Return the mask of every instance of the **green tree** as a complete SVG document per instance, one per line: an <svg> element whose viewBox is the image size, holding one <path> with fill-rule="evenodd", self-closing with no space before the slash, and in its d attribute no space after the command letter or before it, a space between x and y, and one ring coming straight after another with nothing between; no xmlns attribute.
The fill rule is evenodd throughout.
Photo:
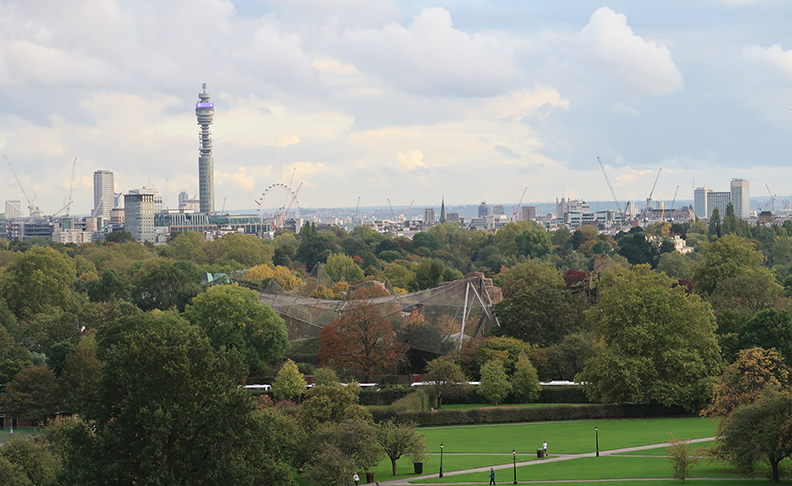
<svg viewBox="0 0 792 486"><path fill-rule="evenodd" d="M722 236L722 227L721 220L718 207L713 209L710 217L710 221L708 227L708 234L710 238L718 238Z"/></svg>
<svg viewBox="0 0 792 486"><path fill-rule="evenodd" d="M306 382L303 375L298 369L297 365L289 358L283 365L279 371L273 383L272 391L275 396L284 399L294 400L305 394L306 388Z"/></svg>
<svg viewBox="0 0 792 486"><path fill-rule="evenodd" d="M53 371L45 366L31 366L22 369L17 375L7 386L7 392L2 398L2 405L9 415L21 419L28 420L34 424L39 424L52 417L59 411L59 404L58 391L56 385L56 377Z"/></svg>
<svg viewBox="0 0 792 486"><path fill-rule="evenodd" d="M272 259L274 252L274 247L270 244L266 243L254 235L246 235L234 233L230 233L214 243L219 245L223 255L218 259L218 263L236 262L245 267L251 267L262 264L272 264Z"/></svg>
<svg viewBox="0 0 792 486"><path fill-rule="evenodd" d="M336 239L334 234L327 232L321 232L317 231L313 223L306 223L300 231L300 243L295 254L296 259L306 264L308 269L312 269L318 262L325 262L328 256L337 250Z"/></svg>
<svg viewBox="0 0 792 486"><path fill-rule="evenodd" d="M541 387L536 369L525 352L521 352L518 356L515 366L515 370L511 377L512 392L517 399L523 402L529 402L537 400L540 397Z"/></svg>
<svg viewBox="0 0 792 486"><path fill-rule="evenodd" d="M133 235L129 232L124 230L109 232L105 237L105 241L109 243L119 243L117 244L126 243L133 243L137 244L135 239Z"/></svg>
<svg viewBox="0 0 792 486"><path fill-rule="evenodd" d="M670 277L676 279L685 279L691 277L691 260L687 257L676 251L660 254L657 266L657 270L664 272Z"/></svg>
<svg viewBox="0 0 792 486"><path fill-rule="evenodd" d="M392 418L379 424L377 432L377 440L392 463L392 472L395 477L397 474L397 461L404 455L419 455L425 452L426 448L426 443L424 438L416 429L414 424L410 423L402 423L396 424Z"/></svg>
<svg viewBox="0 0 792 486"><path fill-rule="evenodd" d="M792 394L788 391L780 391L771 387L766 390L759 399L752 403L737 408L719 423L717 437L713 449L714 456L727 461L742 472L751 473L758 463L770 464L772 481L779 482L779 463L792 454Z"/></svg>
<svg viewBox="0 0 792 486"><path fill-rule="evenodd" d="M192 298L199 293L200 287L190 280L189 276L181 270L171 265L158 265L138 278L132 290L132 302L145 311L156 309L163 310L177 310L182 311Z"/></svg>
<svg viewBox="0 0 792 486"><path fill-rule="evenodd" d="M413 271L415 275L413 290L422 290L437 287L442 280L443 272L445 270L445 266L440 260L434 259L423 259L418 263L413 266Z"/></svg>
<svg viewBox="0 0 792 486"><path fill-rule="evenodd" d="M512 386L504 369L503 361L497 359L493 359L482 365L480 373L481 377L480 383L476 390L478 394L497 405L501 401L507 397L511 390Z"/></svg>
<svg viewBox="0 0 792 486"><path fill-rule="evenodd" d="M101 278L90 283L87 288L87 294L92 302L109 302L129 299L132 288L130 281L115 270L111 269L107 269L102 274Z"/></svg>
<svg viewBox="0 0 792 486"><path fill-rule="evenodd" d="M359 405L359 398L360 388L357 384L341 385L337 380L331 383L326 383L324 378L320 384L315 384L306 394L306 398L300 406L297 414L298 420L310 430L323 423L339 423L349 420L371 420L371 415L363 406Z"/></svg>
<svg viewBox="0 0 792 486"><path fill-rule="evenodd" d="M325 265L325 269L330 277L335 281L357 282L363 280L364 276L363 269L354 263L353 258L342 253L333 253L327 257L327 261Z"/></svg>
<svg viewBox="0 0 792 486"><path fill-rule="evenodd" d="M192 304L187 306L183 315L188 321L205 329L208 336L215 349L237 349L244 356L247 366L257 372L262 371L267 363L283 359L288 347L288 336L284 321L268 306L261 304L257 292L235 285L214 286L194 298Z"/></svg>
<svg viewBox="0 0 792 486"><path fill-rule="evenodd" d="M552 249L552 244L548 232L543 228L533 221L529 221L530 227L522 230L516 235L515 242L518 256L526 256L532 258L540 258L550 253Z"/></svg>
<svg viewBox="0 0 792 486"><path fill-rule="evenodd" d="M727 205L723 219L721 225L721 234L723 235L732 234L737 232L738 220L735 213L733 204L730 201Z"/></svg>
<svg viewBox="0 0 792 486"><path fill-rule="evenodd" d="M744 349L754 347L773 348L781 354L788 366L792 363L792 314L785 310L767 309L756 314L741 328L740 347Z"/></svg>
<svg viewBox="0 0 792 486"><path fill-rule="evenodd" d="M695 294L687 294L682 286L672 287L675 281L662 274L652 272L648 266L638 266L632 271L621 269L602 277L598 286L601 298L598 304L586 313L594 327L598 346L593 357L588 360L578 379L587 383L586 392L593 399L605 402L621 401L650 402L694 408L705 398L708 386L721 371L720 351L715 334L715 319L710 307Z"/></svg>
<svg viewBox="0 0 792 486"><path fill-rule="evenodd" d="M775 280L767 269L760 267L765 258L756 250L753 243L732 234L718 239L702 247L703 260L695 267L693 274L694 288L697 293L708 296L714 294L727 280L744 275L750 275L756 278Z"/></svg>
<svg viewBox="0 0 792 486"><path fill-rule="evenodd" d="M20 319L29 319L39 312L70 308L73 301L71 286L76 278L76 272L74 264L70 258L51 248L45 247L37 247L26 252L16 254L12 263L7 266L0 277L0 294L6 302L10 310Z"/></svg>
<svg viewBox="0 0 792 486"><path fill-rule="evenodd" d="M381 462L384 456L383 451L377 440L377 427L367 419L348 420L338 423L321 423L309 437L313 451L313 457L317 457L328 451L339 451L333 456L342 458L339 462L347 467L336 467L331 477L328 473L332 469L318 461L310 461L306 476L317 480L321 480L323 484L335 484L340 485L348 483L353 473L358 470L367 470Z"/></svg>
<svg viewBox="0 0 792 486"><path fill-rule="evenodd" d="M215 352L201 328L189 324L174 313L156 312L120 319L101 328L97 334L97 355L104 363L97 389L97 399L85 415L87 422L71 431L64 459L64 485L129 484L209 485L222 484L252 485L263 483L281 485L290 483L286 466L281 459L281 441L274 416L257 411L250 397L238 385L245 376L245 367L236 352Z"/></svg>
<svg viewBox="0 0 792 486"><path fill-rule="evenodd" d="M207 241L201 233L190 231L190 232L178 234L163 248L163 254L175 260L184 260L193 262L199 264L205 264L210 263L210 258L206 251Z"/></svg>
<svg viewBox="0 0 792 486"><path fill-rule="evenodd" d="M671 445L668 449L669 453L669 459L673 468L673 479L679 479L684 483L687 477L689 476L692 469L698 462L698 457L693 454L691 443L689 439L679 439L671 436L670 441Z"/></svg>
<svg viewBox="0 0 792 486"><path fill-rule="evenodd" d="M16 436L9 440L0 450L0 458L6 460L15 467L20 474L16 480L12 479L9 483L3 481L2 484L27 484L39 486L55 486L58 473L61 469L61 461L52 444L46 440L39 440L29 437ZM0 472L0 478L2 478L2 472Z"/></svg>
<svg viewBox="0 0 792 486"><path fill-rule="evenodd" d="M58 386L62 403L62 411L69 413L83 414L96 398L96 390L100 376L101 364L96 355L95 339L85 338L67 354L63 371L59 379Z"/></svg>
<svg viewBox="0 0 792 486"><path fill-rule="evenodd" d="M437 405L437 409L440 409L444 398L457 396L465 392L467 379L460 366L448 357L441 357L432 361L427 364L427 372L423 379L429 383L429 392L435 396Z"/></svg>

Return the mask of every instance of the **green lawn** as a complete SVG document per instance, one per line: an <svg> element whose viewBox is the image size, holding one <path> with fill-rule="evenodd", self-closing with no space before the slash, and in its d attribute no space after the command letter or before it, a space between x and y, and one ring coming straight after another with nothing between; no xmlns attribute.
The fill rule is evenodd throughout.
<svg viewBox="0 0 792 486"><path fill-rule="evenodd" d="M669 456L668 448L662 447L661 448L645 449L647 450L619 453L614 454L616 455L635 455L658 456ZM691 444L694 455L707 455L706 448L710 447L715 441L706 441L697 443Z"/></svg>
<svg viewBox="0 0 792 486"><path fill-rule="evenodd" d="M555 403L551 404L545 403L524 403L520 404L501 404L496 407L500 408L527 407L529 408L542 407L565 406L573 405L576 406L584 406L587 404L571 403ZM464 410L482 408L495 408L496 406L491 404L443 404L442 409L457 410Z"/></svg>
<svg viewBox="0 0 792 486"><path fill-rule="evenodd" d="M14 436L30 436L34 435L34 429L32 428L17 428L13 430ZM0 443L3 443L9 440L9 435L10 430L6 428L7 429L0 429ZM35 429L38 433L42 430L40 427Z"/></svg>
<svg viewBox="0 0 792 486"><path fill-rule="evenodd" d="M444 454L443 461L444 473L478 467L492 466L512 463L512 456L510 450L508 454L498 455L450 455ZM392 476L391 463L388 458L373 469L375 481L387 481L395 479L407 478L415 476L412 462L404 456L397 463L398 476ZM439 473L439 452L423 461L423 475ZM523 461L537 458L535 456L518 458Z"/></svg>
<svg viewBox="0 0 792 486"><path fill-rule="evenodd" d="M669 432L675 436L693 439L714 436L717 423L708 419L691 417L687 418L634 419L541 423L438 427L422 428L421 432L427 439L428 451L439 454L440 442L444 443L445 452L496 453L510 453L513 448L519 453L531 454L541 447L543 440L548 440L548 452L566 454L595 452L595 426L599 428L599 449L604 450L663 443L668 441Z"/></svg>

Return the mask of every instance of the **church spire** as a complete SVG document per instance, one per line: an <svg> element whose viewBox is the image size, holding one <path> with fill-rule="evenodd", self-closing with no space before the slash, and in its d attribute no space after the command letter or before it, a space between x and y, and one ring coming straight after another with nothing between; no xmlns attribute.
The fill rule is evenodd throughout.
<svg viewBox="0 0 792 486"><path fill-rule="evenodd" d="M443 195L441 202L441 206L439 222L442 224L446 222L446 215L444 203L444 197Z"/></svg>

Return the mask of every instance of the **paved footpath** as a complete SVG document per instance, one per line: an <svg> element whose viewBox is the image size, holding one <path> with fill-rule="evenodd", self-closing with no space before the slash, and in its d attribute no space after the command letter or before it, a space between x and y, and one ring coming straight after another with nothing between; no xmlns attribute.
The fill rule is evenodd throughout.
<svg viewBox="0 0 792 486"><path fill-rule="evenodd" d="M456 471L444 472L444 477L481 472L482 480L477 482L441 483L445 485L475 485L487 482L490 468L497 470L511 470L514 466L513 462L506 464L480 467ZM529 466L596 456L595 452L577 454L552 454L541 460L536 460L517 462L516 466ZM601 451L599 456L608 456L618 453L626 453L671 446L671 442L641 446ZM407 485L413 481L434 478L438 476L437 472L428 475L414 476L388 481L379 481L379 486L392 486ZM620 479L609 479L607 480L560 480L556 482L572 483L577 482L585 483L589 482L618 481ZM706 438L694 439L690 443L696 443L714 440L715 436ZM525 484L554 482L552 481L518 481L518 483ZM666 480L670 478L658 478L656 479L624 479L627 480ZM503 484L511 484L513 481L499 481ZM471 453L468 455L485 455Z"/></svg>

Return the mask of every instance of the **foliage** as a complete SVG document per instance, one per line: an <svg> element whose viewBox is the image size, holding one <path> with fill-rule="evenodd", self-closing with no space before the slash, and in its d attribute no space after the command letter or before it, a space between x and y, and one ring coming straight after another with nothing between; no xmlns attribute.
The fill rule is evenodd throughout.
<svg viewBox="0 0 792 486"><path fill-rule="evenodd" d="M34 425L42 423L48 418L54 417L59 410L59 399L56 384L56 377L53 371L45 366L30 366L22 369L6 387L6 393L2 398L3 408L13 417L31 421Z"/></svg>
<svg viewBox="0 0 792 486"><path fill-rule="evenodd" d="M693 279L697 293L705 295L711 295L719 288L719 284L731 278L750 272L760 266L764 259L762 255L757 251L753 243L731 234L718 239L702 247L701 251L704 256L702 261L694 268Z"/></svg>
<svg viewBox="0 0 792 486"><path fill-rule="evenodd" d="M113 269L107 269L102 274L101 278L90 283L87 288L87 294L92 302L98 302L102 301L109 302L116 301L121 299L128 300L132 289L130 281L125 277Z"/></svg>
<svg viewBox="0 0 792 486"><path fill-rule="evenodd" d="M380 424L377 431L377 441L384 450L392 464L392 472L395 477L397 474L397 460L404 455L418 455L422 453L426 450L426 442L424 438L416 429L414 424L410 423L404 423L398 424L394 423L393 418Z"/></svg>
<svg viewBox="0 0 792 486"><path fill-rule="evenodd" d="M343 385L337 382L328 383L323 380L319 384L315 384L307 393L305 399L299 408L297 415L299 421L310 430L320 424L329 422L338 423L349 420L370 420L370 413L362 406L358 404L360 388L357 384Z"/></svg>
<svg viewBox="0 0 792 486"><path fill-rule="evenodd" d="M662 274L652 272L648 266L639 266L632 270L622 269L602 277L598 286L601 296L599 303L586 313L595 328L598 344L595 354L588 362L577 380L587 382L587 392L593 399L608 402L616 401L655 402L667 405L679 405L692 409L705 399L709 385L720 372L720 352L715 334L715 319L708 305L695 294L687 294L682 287L672 288L673 280Z"/></svg>
<svg viewBox="0 0 792 486"><path fill-rule="evenodd" d="M429 391L436 397L437 409L442 408L443 397L452 397L465 392L466 386L467 378L458 364L448 357L441 357L432 361L427 364L427 372L423 380L429 383Z"/></svg>
<svg viewBox="0 0 792 486"><path fill-rule="evenodd" d="M742 472L752 473L757 463L768 463L771 468L771 477L774 482L779 482L779 462L792 454L792 393L769 388L754 402L737 408L719 423L717 438L713 447L713 452L716 457L726 460Z"/></svg>
<svg viewBox="0 0 792 486"><path fill-rule="evenodd" d="M165 264L156 266L139 277L132 290L131 298L133 303L145 311L156 309L163 310L176 310L183 311L192 298L198 294L200 289L198 285L192 282L186 273L172 265Z"/></svg>
<svg viewBox="0 0 792 486"><path fill-rule="evenodd" d="M521 352L518 356L515 366L515 370L511 377L512 392L517 399L524 402L534 401L540 397L541 387L537 372L526 353Z"/></svg>
<svg viewBox="0 0 792 486"><path fill-rule="evenodd" d="M783 357L775 351L756 347L741 351L735 362L728 366L713 388L713 401L706 409L702 410L701 415L712 417L722 417L727 416L738 407L755 402L767 387L785 387L789 385L790 375L788 367L784 364Z"/></svg>
<svg viewBox="0 0 792 486"><path fill-rule="evenodd" d="M545 348L545 356L547 357L546 368L549 374L546 379L573 381L576 375L582 371L586 360L594 354L595 343L591 334L570 334L565 336L561 342L555 345Z"/></svg>
<svg viewBox="0 0 792 486"><path fill-rule="evenodd" d="M335 423L331 422L319 424L309 437L313 451L312 456L317 456L328 450L337 450L346 460L341 462L352 466L337 478L327 484L342 484L343 480L348 478L358 469L367 470L376 465L383 459L383 451L377 441L377 429L370 420L360 419L353 419ZM315 470L322 466L311 461L307 476L315 478L325 473Z"/></svg>
<svg viewBox="0 0 792 486"><path fill-rule="evenodd" d="M3 485L13 484L43 486L53 486L57 484L56 479L61 467L60 458L53 444L46 440L37 440L31 437L16 436L9 440L0 450L0 463L7 461L13 468L0 466L0 479ZM4 469L14 471L9 477L3 478Z"/></svg>
<svg viewBox="0 0 792 486"><path fill-rule="evenodd" d="M251 267L244 275L245 280L262 284L269 279L274 279L285 291L290 291L296 288L302 283L302 279L297 276L296 273L283 266L274 266L266 264Z"/></svg>
<svg viewBox="0 0 792 486"><path fill-rule="evenodd" d="M59 386L60 396L63 404L62 412L82 414L95 399L96 386L100 377L101 364L96 356L95 339L85 338L76 347L70 350L66 357L63 373L59 379Z"/></svg>
<svg viewBox="0 0 792 486"><path fill-rule="evenodd" d="M375 305L363 300L352 302L346 311L321 330L319 335L320 345L318 356L323 364L330 364L338 369L347 369L364 375L368 382L374 374L393 372L404 358L407 349L406 345L397 341L395 333Z"/></svg>
<svg viewBox="0 0 792 486"><path fill-rule="evenodd" d="M184 318L193 324L204 328L214 348L236 349L244 356L245 362L252 370L260 371L270 362L283 359L288 348L288 338L285 323L270 307L260 303L257 292L234 285L222 285L212 287L194 298L192 305L188 305L184 313Z"/></svg>
<svg viewBox="0 0 792 486"><path fill-rule="evenodd" d="M445 267L442 261L435 259L428 258L422 260L413 266L412 270L415 276L413 284L412 290L422 290L437 287L442 280L443 274Z"/></svg>
<svg viewBox="0 0 792 486"><path fill-rule="evenodd" d="M481 377L479 386L476 388L477 393L491 401L496 405L511 393L512 386L504 369L503 361L496 359L492 359L482 365L480 372Z"/></svg>
<svg viewBox="0 0 792 486"><path fill-rule="evenodd" d="M773 348L781 355L787 365L792 365L792 314L786 310L766 309L756 314L746 322L740 331L739 345L743 349L752 347Z"/></svg>
<svg viewBox="0 0 792 486"><path fill-rule="evenodd" d="M109 243L116 243L135 242L134 236L130 232L123 230L118 231L114 231L105 235L105 241Z"/></svg>
<svg viewBox="0 0 792 486"><path fill-rule="evenodd" d="M520 353L529 353L531 350L531 345L521 340L510 337L505 337L495 336L497 337L477 338L469 340L464 344L461 351L456 358L462 366L464 371L474 377L480 376L479 371L484 364L493 359L498 359L502 361L506 372L510 374L514 372L516 363Z"/></svg>
<svg viewBox="0 0 792 486"><path fill-rule="evenodd" d="M691 278L691 260L687 257L676 251L661 254L658 261L657 270L664 272L667 275L672 278L679 279Z"/></svg>
<svg viewBox="0 0 792 486"><path fill-rule="evenodd" d="M253 235L248 235L233 233L228 233L219 240L215 240L214 244L220 246L223 255L218 260L219 263L228 262L236 262L245 267L251 267L262 264L271 264L274 251L273 246Z"/></svg>
<svg viewBox="0 0 792 486"><path fill-rule="evenodd" d="M686 479L690 474L692 469L698 462L698 458L694 454L689 439L681 439L674 437L670 437L670 445L668 449L669 459L673 467L673 479L679 479L684 483Z"/></svg>
<svg viewBox="0 0 792 486"><path fill-rule="evenodd" d="M341 253L333 253L327 257L325 269L331 278L335 281L357 282L363 280L364 276L363 269L356 264L351 257Z"/></svg>
<svg viewBox="0 0 792 486"><path fill-rule="evenodd" d="M172 313L155 312L121 319L103 327L97 334L98 355L104 362L94 404L85 414L87 423L73 428L66 452L64 485L118 484L261 484L289 484L289 478L281 458L281 442L276 438L277 426L272 415L257 412L251 398L237 385L245 375L244 366L235 352L215 352L200 328L187 323Z"/></svg>
<svg viewBox="0 0 792 486"><path fill-rule="evenodd" d="M279 371L273 383L272 389L275 396L284 399L293 400L305 394L306 388L306 383L302 373L298 369L297 365L289 358L283 365Z"/></svg>
<svg viewBox="0 0 792 486"><path fill-rule="evenodd" d="M29 319L37 313L69 308L73 301L71 286L76 278L75 265L69 257L51 248L45 247L36 247L24 253L17 253L13 261L5 268L0 276L0 295L6 302L10 310L20 319Z"/></svg>

